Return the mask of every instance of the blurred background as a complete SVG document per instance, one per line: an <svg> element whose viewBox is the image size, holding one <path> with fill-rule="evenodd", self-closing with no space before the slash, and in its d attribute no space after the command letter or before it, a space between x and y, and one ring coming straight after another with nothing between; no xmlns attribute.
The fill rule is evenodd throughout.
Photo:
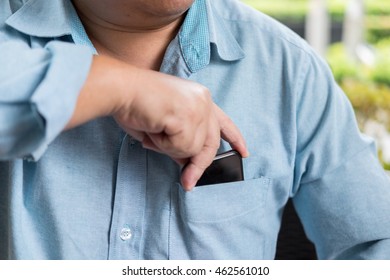
<svg viewBox="0 0 390 280"><path fill-rule="evenodd" d="M353 105L360 128L365 133L375 138L379 153L379 157L385 169L390 170L390 0L241 0L244 2L283 23L307 40L329 64L338 83L347 95Z"/></svg>

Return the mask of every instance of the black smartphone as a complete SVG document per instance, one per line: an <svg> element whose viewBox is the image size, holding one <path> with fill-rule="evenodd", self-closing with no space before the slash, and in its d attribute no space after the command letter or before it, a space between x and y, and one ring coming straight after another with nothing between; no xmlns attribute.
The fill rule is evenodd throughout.
<svg viewBox="0 0 390 280"><path fill-rule="evenodd" d="M204 173L197 183L196 187L214 184L225 183L237 181L243 181L244 179L242 158L240 154L235 150L231 150L217 155L210 166L206 169Z"/></svg>

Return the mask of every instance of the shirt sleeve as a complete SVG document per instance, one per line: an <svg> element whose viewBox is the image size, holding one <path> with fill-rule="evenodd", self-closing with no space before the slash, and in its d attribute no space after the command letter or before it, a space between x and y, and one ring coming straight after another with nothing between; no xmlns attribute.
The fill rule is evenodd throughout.
<svg viewBox="0 0 390 280"><path fill-rule="evenodd" d="M88 48L64 42L54 41L49 42L44 48L31 48L27 41L15 39L5 40L4 34L0 34L0 151L0 160L6 160L21 157L31 156L35 161L39 158L48 146L64 128L72 116L80 90L85 81L88 74L92 59L92 54Z"/></svg>
<svg viewBox="0 0 390 280"><path fill-rule="evenodd" d="M307 235L315 244L318 256L322 259L390 259L390 182L388 176L381 166L377 158L375 145L372 140L360 133L356 123L355 116L351 106L344 94L334 81L331 72L322 60L309 55L305 72L301 73L302 79L298 101L296 118L297 132L297 149L295 165L295 175L293 191L293 202L300 217Z"/></svg>

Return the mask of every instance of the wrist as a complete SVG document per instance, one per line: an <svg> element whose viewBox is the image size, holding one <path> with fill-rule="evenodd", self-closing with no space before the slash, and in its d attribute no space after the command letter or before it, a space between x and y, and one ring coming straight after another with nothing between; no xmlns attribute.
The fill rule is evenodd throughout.
<svg viewBox="0 0 390 280"><path fill-rule="evenodd" d="M134 66L121 62L119 62L117 69L112 73L115 84L114 88L110 90L112 91L113 97L110 110L109 115L113 115L117 114L121 112L129 112L139 91L138 87L142 84L141 78L141 74L142 70Z"/></svg>
<svg viewBox="0 0 390 280"><path fill-rule="evenodd" d="M97 118L116 114L119 111L129 107L131 105L134 93L135 76L137 75L138 69L135 67L105 56L95 56L88 76L80 92L73 115L66 127L67 130Z"/></svg>

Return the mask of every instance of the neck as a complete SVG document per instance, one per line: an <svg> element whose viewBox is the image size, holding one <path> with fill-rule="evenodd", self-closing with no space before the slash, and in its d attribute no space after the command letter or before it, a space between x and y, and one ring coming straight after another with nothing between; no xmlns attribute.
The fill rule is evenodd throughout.
<svg viewBox="0 0 390 280"><path fill-rule="evenodd" d="M146 69L159 70L167 47L178 32L185 15L172 19L162 20L141 26L133 25L117 25L113 23L107 22L100 19L87 16L80 11L78 11L81 20L91 41L99 54L110 56L138 67Z"/></svg>

